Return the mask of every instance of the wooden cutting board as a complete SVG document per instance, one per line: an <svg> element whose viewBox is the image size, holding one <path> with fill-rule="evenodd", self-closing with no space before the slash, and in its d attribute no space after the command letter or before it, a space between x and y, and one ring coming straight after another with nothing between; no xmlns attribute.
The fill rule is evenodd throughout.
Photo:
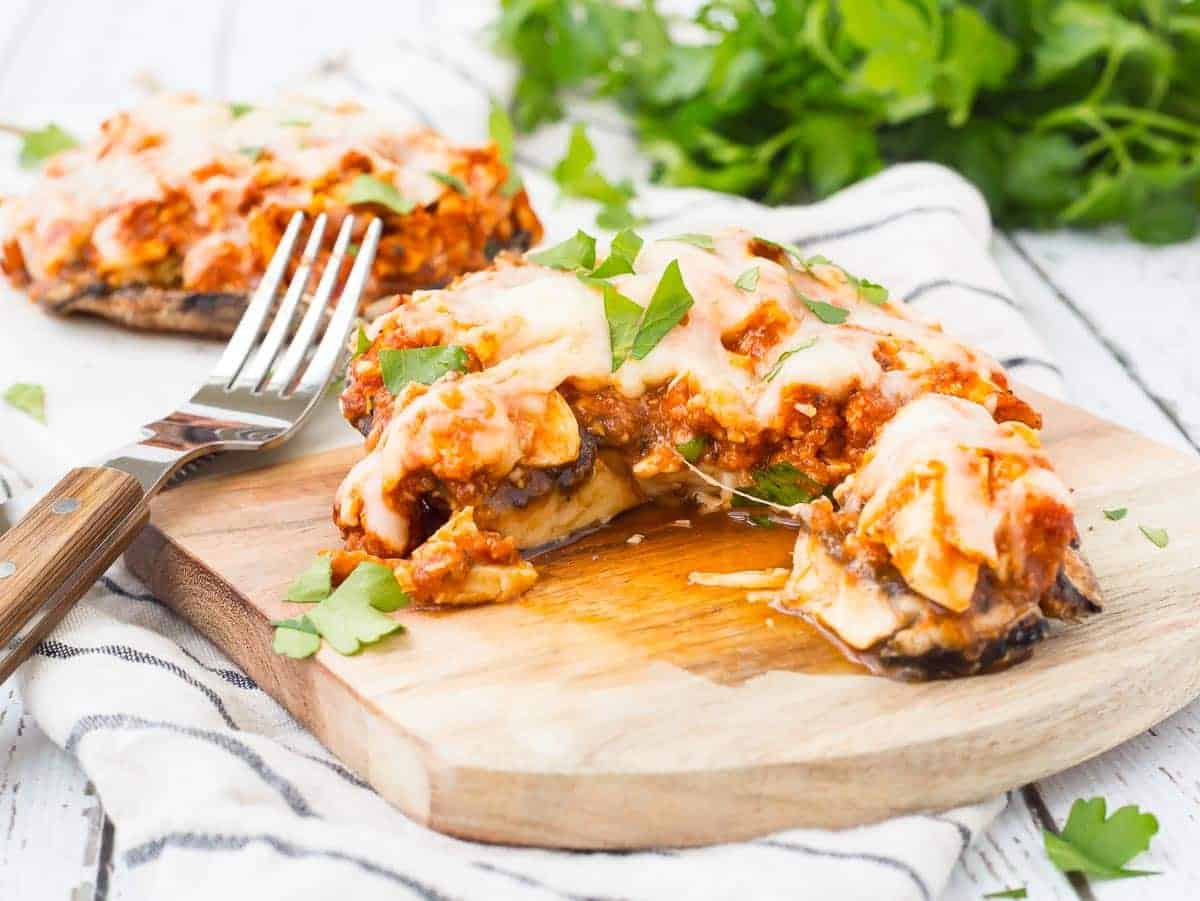
<svg viewBox="0 0 1200 901"><path fill-rule="evenodd" d="M318 550L338 544L329 509L334 488L359 452L350 448L246 473L198 479L156 499L151 522L128 553L129 564L155 593L209 636L344 761L413 819L448 833L487 841L574 847L690 845L741 839L792 826L847 827L903 812L975 801L1078 763L1154 725L1200 693L1200 524L1195 515L1200 462L1075 409L1044 398L1046 445L1074 494L1084 546L1107 594L1107 609L1083 624L1056 630L1029 661L1002 673L953 681L906 685L866 674L843 661L799 620L743 600L745 592L688 586L687 573L787 565L793 532L758 529L687 511L640 511L540 561L541 581L522 602L447 612L401 611L408 631L350 658L324 647L313 660L294 661L273 654L270 621L300 609L281 600L287 586ZM1138 524L1169 529L1170 546L1159 550L1138 532ZM1102 508L1128 507L1124 521L1106 521Z"/></svg>

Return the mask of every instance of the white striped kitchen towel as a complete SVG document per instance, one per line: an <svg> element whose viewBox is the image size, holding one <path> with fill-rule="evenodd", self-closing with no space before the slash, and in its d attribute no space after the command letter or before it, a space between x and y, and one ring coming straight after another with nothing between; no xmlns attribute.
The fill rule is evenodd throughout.
<svg viewBox="0 0 1200 901"><path fill-rule="evenodd" d="M846 831L791 830L752 841L699 849L585 853L487 846L444 837L408 821L324 749L259 687L118 565L98 583L23 669L26 699L46 733L81 761L113 822L122 883L149 899L437 899L933 899L940 895L958 858L1003 807L1003 798L947 812L916 815ZM703 191L643 187L637 205L649 237L735 223L836 259L944 322L949 331L981 344L1025 381L1055 393L1060 387L1056 371L988 255L989 219L980 195L952 172L932 165L897 166L814 207L772 208ZM408 32L421 38L341 59L306 91L352 96L426 122L463 141L482 138L489 92L503 93L512 73L456 27L447 33L428 21ZM522 144L519 158L551 241L581 226L595 231L593 205L561 201L546 172L565 144L566 125L547 128ZM606 171L639 174L629 134L611 110L580 105L572 116L589 123ZM99 369L85 386L73 385L76 403L103 403L112 417L135 415ZM48 444L75 448L82 459L103 450L69 433L69 417L46 435ZM0 445L15 465L38 450L32 437L15 450ZM187 364L201 376L212 355L198 343ZM54 366L24 374L44 382L55 398ZM54 347L25 332L21 342ZM155 352L157 338L144 337L147 355ZM0 345L6 315L0 303Z"/></svg>

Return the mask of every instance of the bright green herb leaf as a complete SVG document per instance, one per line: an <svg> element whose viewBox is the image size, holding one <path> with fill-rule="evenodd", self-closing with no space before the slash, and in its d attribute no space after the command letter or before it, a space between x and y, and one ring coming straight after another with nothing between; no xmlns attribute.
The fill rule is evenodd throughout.
<svg viewBox="0 0 1200 901"><path fill-rule="evenodd" d="M1160 549L1167 546L1169 539L1166 529L1150 527L1139 525L1139 529L1144 536L1153 544Z"/></svg>
<svg viewBox="0 0 1200 901"><path fill-rule="evenodd" d="M316 627L306 615L297 618L273 621L275 628L273 650L278 654L296 659L304 659L315 653L320 647L321 639Z"/></svg>
<svg viewBox="0 0 1200 901"><path fill-rule="evenodd" d="M706 436L698 435L685 442L676 445L677 452L688 462L693 464L697 462L703 454L709 445L709 440Z"/></svg>
<svg viewBox="0 0 1200 901"><path fill-rule="evenodd" d="M611 242L609 256L590 274L592 278L599 279L611 278L618 275L633 273L635 260L643 244L643 239L630 229L626 227L616 234Z"/></svg>
<svg viewBox="0 0 1200 901"><path fill-rule="evenodd" d="M393 395L397 395L409 381L429 385L447 373L453 371L464 372L468 370L469 357L464 347L455 345L399 349L384 349L379 352L379 360L383 381Z"/></svg>
<svg viewBox="0 0 1200 901"><path fill-rule="evenodd" d="M817 342L817 338L813 337L791 349L783 352L777 359L775 363L763 379L766 383L772 381L779 373L787 359L799 352L812 347Z"/></svg>
<svg viewBox="0 0 1200 901"><path fill-rule="evenodd" d="M694 301L683 280L678 261L674 259L666 268L646 310L631 351L633 358L639 360L644 359L667 333L684 318Z"/></svg>
<svg viewBox="0 0 1200 901"><path fill-rule="evenodd" d="M572 128L564 156L555 166L552 175L564 195L597 201L603 205L597 220L599 226L607 228L623 228L633 224L635 218L627 207L634 193L630 182L613 183L595 166L596 154L583 126L578 123Z"/></svg>
<svg viewBox="0 0 1200 901"><path fill-rule="evenodd" d="M290 119L281 120L279 124L285 127L291 127L304 128L311 127L312 123L308 120L297 118L288 118Z"/></svg>
<svg viewBox="0 0 1200 901"><path fill-rule="evenodd" d="M452 174L435 170L431 170L428 174L436 180L462 195L469 195L469 190L466 184L459 178Z"/></svg>
<svg viewBox="0 0 1200 901"><path fill-rule="evenodd" d="M984 899L1023 899L1027 898L1027 893L1026 888L1022 886L989 893L983 896Z"/></svg>
<svg viewBox="0 0 1200 901"><path fill-rule="evenodd" d="M1158 821L1152 814L1140 812L1136 805L1123 806L1106 819L1106 800L1098 797L1088 800L1078 799L1073 804L1065 827L1058 836L1046 829L1043 834L1046 853L1053 864L1063 872L1083 872L1089 876L1106 879L1153 875L1147 871L1124 869L1126 863L1149 847L1150 840L1158 830Z"/></svg>
<svg viewBox="0 0 1200 901"><path fill-rule="evenodd" d="M252 162L256 162L261 158L264 148L260 146L246 146L244 147L240 147L237 152L249 158Z"/></svg>
<svg viewBox="0 0 1200 901"><path fill-rule="evenodd" d="M288 588L287 600L298 603L316 603L327 597L332 589L332 561L330 555L324 554L318 556L310 566L296 578Z"/></svg>
<svg viewBox="0 0 1200 901"><path fill-rule="evenodd" d="M373 643L390 634L403 630L404 626L383 614L400 608L410 603L410 598L399 586L391 569L380 564L365 562L359 564L345 581L327 598L320 602L308 615L310 621L335 650L347 655L357 653L363 645Z"/></svg>
<svg viewBox="0 0 1200 901"><path fill-rule="evenodd" d="M804 298L805 305L811 311L823 322L827 324L841 324L849 317L849 311L843 308L821 301Z"/></svg>
<svg viewBox="0 0 1200 901"><path fill-rule="evenodd" d="M1123 507L1104 510L1103 514L1105 518L1111 521L1118 521L1124 518L1127 515L1128 509Z"/></svg>
<svg viewBox="0 0 1200 901"><path fill-rule="evenodd" d="M817 254L804 258L802 262L805 268L810 268L817 265L832 265L832 263L827 257Z"/></svg>
<svg viewBox="0 0 1200 901"><path fill-rule="evenodd" d="M367 351L371 345L371 341L364 326L360 323L357 328L354 347L353 356L358 357Z"/></svg>
<svg viewBox="0 0 1200 901"><path fill-rule="evenodd" d="M599 228L610 230L625 229L637 224L643 220L633 213L627 204L611 204L603 206L596 216L596 223Z"/></svg>
<svg viewBox="0 0 1200 901"><path fill-rule="evenodd" d="M78 146L78 140L57 125L52 123L41 129L26 131L22 134L22 141L19 157L19 165L23 168L29 169L38 167L46 160L60 152Z"/></svg>
<svg viewBox="0 0 1200 901"><path fill-rule="evenodd" d="M631 299L619 292L609 284L602 283L604 309L609 328L612 357L612 371L616 372L626 360L633 348L634 343L645 310Z"/></svg>
<svg viewBox="0 0 1200 901"><path fill-rule="evenodd" d="M594 237L578 229L575 235L558 244L539 252L527 254L528 259L541 265L561 270L592 269L595 264L595 255L596 241Z"/></svg>
<svg viewBox="0 0 1200 901"><path fill-rule="evenodd" d="M402 216L410 212L416 204L403 197L394 185L370 175L360 174L351 183L346 196L346 202L351 205L374 204L383 206Z"/></svg>
<svg viewBox="0 0 1200 901"><path fill-rule="evenodd" d="M734 282L735 286L743 291L752 292L756 289L758 283L760 272L758 266L753 266L740 274Z"/></svg>
<svg viewBox="0 0 1200 901"><path fill-rule="evenodd" d="M761 515L753 515L748 517L748 521L752 526L760 528L774 528L774 523L769 516Z"/></svg>
<svg viewBox="0 0 1200 901"><path fill-rule="evenodd" d="M237 119L253 111L254 107L250 104L242 102L232 102L227 105L232 118Z"/></svg>
<svg viewBox="0 0 1200 901"><path fill-rule="evenodd" d="M3 399L10 406L27 414L42 423L46 424L45 407L45 392L42 385L30 383L15 383L4 392Z"/></svg>
<svg viewBox="0 0 1200 901"><path fill-rule="evenodd" d="M738 489L743 493L767 502L787 507L810 502L821 495L825 487L788 462L780 462L755 470L751 473L752 485Z"/></svg>
<svg viewBox="0 0 1200 901"><path fill-rule="evenodd" d="M808 259L825 261L823 257L819 258L818 257L806 258L802 249L793 243L776 241L760 236L756 236L755 240L783 251L786 256L806 268L809 264Z"/></svg>
<svg viewBox="0 0 1200 901"><path fill-rule="evenodd" d="M509 198L521 190L523 182L515 167L514 132L512 122L503 106L493 100L490 107L488 122L489 135L497 146L500 158L508 171L508 175L500 190L501 194Z"/></svg>
<svg viewBox="0 0 1200 901"><path fill-rule="evenodd" d="M691 244L702 249L712 251L716 249L711 235L698 233L684 233L661 240Z"/></svg>
<svg viewBox="0 0 1200 901"><path fill-rule="evenodd" d="M852 282L856 285L858 291L859 297L868 302L875 305L882 305L887 301L889 294L887 289L883 286L866 279L860 278L852 278Z"/></svg>

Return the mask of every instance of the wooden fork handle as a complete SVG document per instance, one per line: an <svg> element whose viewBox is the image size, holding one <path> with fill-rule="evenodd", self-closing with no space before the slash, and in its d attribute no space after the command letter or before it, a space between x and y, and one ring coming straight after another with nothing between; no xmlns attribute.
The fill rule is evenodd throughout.
<svg viewBox="0 0 1200 901"><path fill-rule="evenodd" d="M73 469L13 527L0 537L0 681L7 679L130 542L148 518L148 505L143 488L132 475L105 466Z"/></svg>

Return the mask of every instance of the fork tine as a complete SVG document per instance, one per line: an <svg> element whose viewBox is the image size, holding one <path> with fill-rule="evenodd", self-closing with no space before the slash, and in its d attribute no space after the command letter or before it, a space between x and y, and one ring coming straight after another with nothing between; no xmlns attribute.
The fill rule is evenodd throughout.
<svg viewBox="0 0 1200 901"><path fill-rule="evenodd" d="M253 346L283 277L295 243L304 219L304 214L298 211L292 217L279 244L268 265L263 277L224 352L210 376L210 382L217 382L229 385L237 374Z"/></svg>
<svg viewBox="0 0 1200 901"><path fill-rule="evenodd" d="M313 266L320 250L327 220L326 214L322 213L315 220L299 264L266 335L255 354L239 375L236 384L253 390L263 381L285 338L303 294L308 284Z"/></svg>
<svg viewBox="0 0 1200 901"><path fill-rule="evenodd" d="M266 391L282 394L296 375L320 323L321 318L336 285L354 225L354 215L347 215L339 232L316 291L310 301L308 310L271 378Z"/></svg>
<svg viewBox="0 0 1200 901"><path fill-rule="evenodd" d="M372 219L327 329L299 383L295 394L310 395L323 390L343 352L350 329L356 318L359 299L369 277L380 237L382 226L380 219Z"/></svg>

